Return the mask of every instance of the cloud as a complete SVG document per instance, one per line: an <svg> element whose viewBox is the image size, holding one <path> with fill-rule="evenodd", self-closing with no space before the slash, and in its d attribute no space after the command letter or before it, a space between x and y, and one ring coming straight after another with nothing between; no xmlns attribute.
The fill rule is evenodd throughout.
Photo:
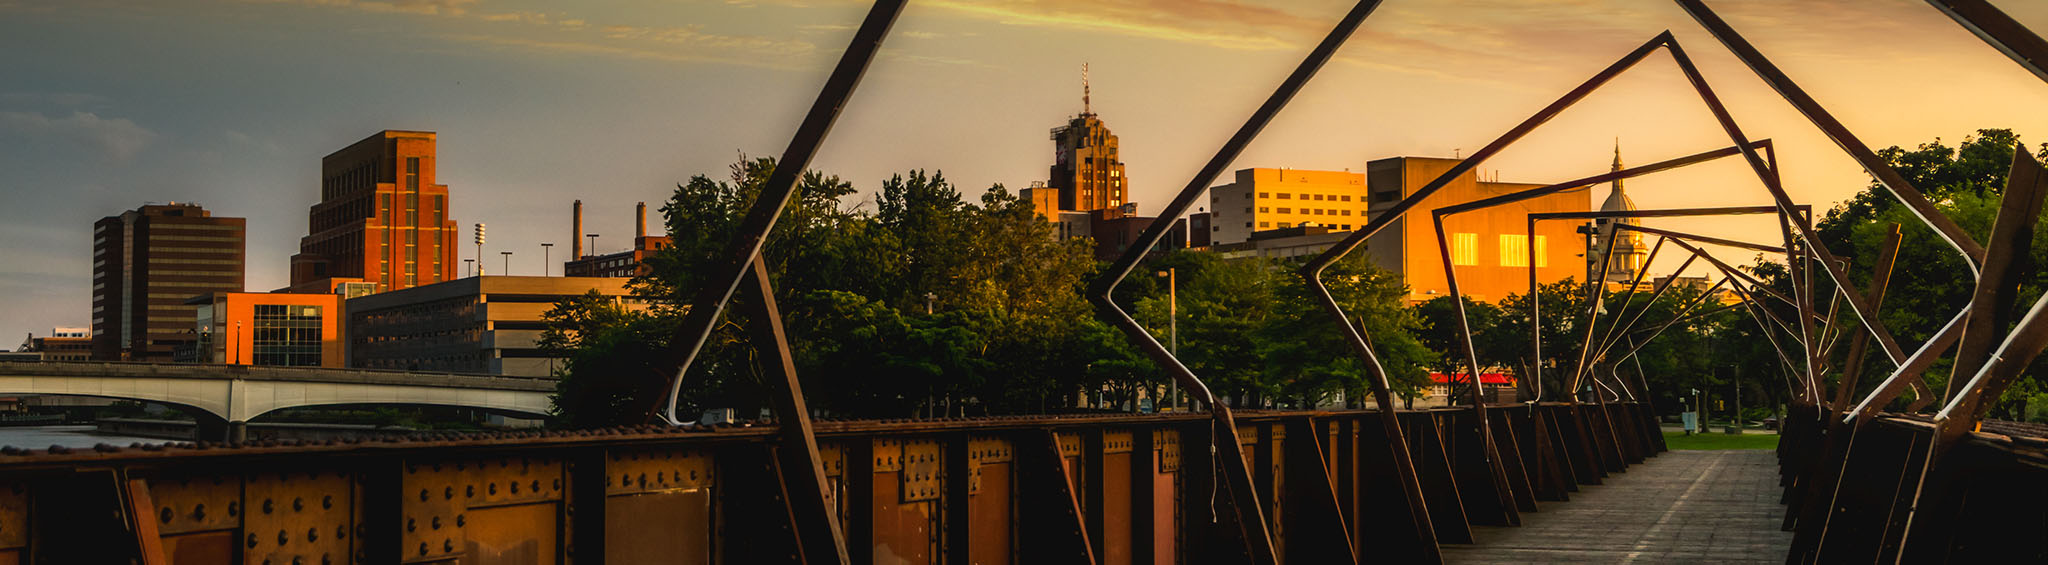
<svg viewBox="0 0 2048 565"><path fill-rule="evenodd" d="M103 105L111 101L106 97L94 94L67 92L0 92L0 105L11 106L40 105L45 104L68 108Z"/></svg>
<svg viewBox="0 0 2048 565"><path fill-rule="evenodd" d="M426 15L457 16L467 15L470 6L476 4L481 0L244 0L256 3L280 3L299 4L324 7L344 8L376 13L404 13Z"/></svg>
<svg viewBox="0 0 2048 565"><path fill-rule="evenodd" d="M1170 41L1202 44L1229 49L1262 50L1292 48L1305 30L1324 24L1277 8L1254 6L1226 0L936 0L929 4L971 17L994 20L1002 24L1068 29Z"/></svg>
<svg viewBox="0 0 2048 565"><path fill-rule="evenodd" d="M106 119L90 112L74 112L70 117L52 118L36 113L0 112L0 132L9 132L28 137L52 137L66 139L92 150L99 151L104 156L115 161L126 161L152 143L159 135L124 118Z"/></svg>
<svg viewBox="0 0 2048 565"><path fill-rule="evenodd" d="M545 52L679 62L713 62L780 69L797 68L817 51L816 46L803 40L719 33L701 25L661 26L626 24L595 24L565 12L476 10L481 0L243 0L250 2L352 10L376 14L392 14L436 17L431 35L446 41ZM803 2L771 1L774 5L803 7ZM800 33L831 26L802 26ZM741 7L751 7L754 2L740 2Z"/></svg>

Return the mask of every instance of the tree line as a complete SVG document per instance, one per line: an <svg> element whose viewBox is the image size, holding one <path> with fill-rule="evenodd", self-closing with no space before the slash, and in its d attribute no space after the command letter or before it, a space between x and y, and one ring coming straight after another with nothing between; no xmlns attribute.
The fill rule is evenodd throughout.
<svg viewBox="0 0 2048 565"><path fill-rule="evenodd" d="M809 407L834 417L896 417L1127 410L1163 401L1167 377L1118 331L1094 318L1081 293L1104 269L1086 239L1060 241L1026 201L998 184L970 200L938 171L913 170L890 177L866 200L850 182L822 172L807 171L763 251ZM1211 252L1161 248L1119 287L1115 299L1164 344L1177 324L1178 357L1228 403L1250 407L1357 406L1369 396L1365 368L1296 273L1300 260L1225 257ZM647 260L648 273L633 280L625 304L594 293L558 303L548 314L542 346L563 357L556 403L558 424L580 426L640 422L647 399L667 394L673 337L709 266L716 264L776 163L770 158L742 158L720 179L700 174L679 185L661 209L673 244ZM1695 388L1716 399L1739 394L1754 419L1785 399L1795 375L1770 342L1792 336L1760 325L1740 307L1684 319L1647 342L1651 330L1676 317L1703 289L1681 286L1652 302L1647 294L1602 293L1595 347L1612 342L1606 364L1588 367L1609 395L1646 395L1666 413L1692 402ZM1374 348L1398 395L1412 402L1430 386L1431 371L1466 383L1463 343L1449 296L1410 306L1401 278L1356 253L1328 269L1323 280ZM1826 213L1817 226L1831 249L1851 261L1869 260L1889 222L1906 224L1907 242L1880 317L1902 340L1917 344L1968 298L1972 283L1951 252L1874 185ZM1531 358L1529 296L1512 293L1494 304L1467 302L1479 365L1518 378L1525 394L1565 399L1564 382L1576 371L1589 289L1576 280L1541 285L1543 358ZM1957 151L1935 143L1880 153L1980 238L1987 233L2017 137L2007 130L1983 130ZM729 308L683 382L681 415L725 407L750 416L768 405L759 364L762 348L751 340L745 310ZM1757 256L1745 270L1774 287L1791 288L1782 259ZM1999 414L2023 416L2029 394L2048 399L2032 370ZM1615 316L1646 310L1634 331L1613 331ZM2023 304L2048 286L2048 276L2034 271ZM2048 236L2037 236L2034 257L2048 253ZM1871 372L1890 369L1874 347ZM1178 283L1170 294L1163 272L1171 269ZM1869 269L1852 269L1860 284L1868 285ZM1839 350L1828 365L1837 373L1844 364Z"/></svg>

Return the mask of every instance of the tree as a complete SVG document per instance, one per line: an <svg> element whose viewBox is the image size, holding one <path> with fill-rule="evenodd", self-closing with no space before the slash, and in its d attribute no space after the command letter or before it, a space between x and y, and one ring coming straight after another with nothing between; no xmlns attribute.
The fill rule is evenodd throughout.
<svg viewBox="0 0 2048 565"><path fill-rule="evenodd" d="M1956 251L1876 183L1829 211L1816 226L1828 248L1854 265L1874 261L1892 223L1902 226L1902 242L1879 318L1908 351L1931 336L1968 301L1975 283ZM1943 212L1980 243L1988 236L1999 207L2014 151L2025 146L2010 129L1982 129L1953 149L1938 139L1910 150L1895 146L1879 151L1879 156L1922 192ZM2039 383L2013 386L1993 407L1993 417L2024 418L2025 395ZM2048 272L2028 268L2016 310L2026 308L2048 283ZM1942 360L1924 374L1937 395L1947 387L1949 360ZM2038 266L2048 259L2048 234L2037 230L2028 259ZM1871 347L1865 370L1882 371L1893 365L1880 347ZM1850 268L1851 278L1863 289L1870 288L1869 268ZM2046 374L2039 361L2025 372L2021 381L2037 381ZM1863 394L1879 380L1865 377L1857 394ZM2048 143L2038 150L2038 157L2048 160ZM1830 366L1842 367L1847 360L1835 360Z"/></svg>
<svg viewBox="0 0 2048 565"><path fill-rule="evenodd" d="M1299 261L1288 261L1275 296L1274 313L1257 333L1265 383L1263 387L1305 407L1318 405L1329 393L1343 391L1352 404L1369 396L1368 376L1362 360L1337 323L1301 278L1292 274L1301 266ZM1397 275L1374 265L1360 253L1332 263L1321 275L1326 287L1351 322L1365 338L1388 377L1391 392L1411 401L1428 382L1426 368L1439 358L1414 338L1421 321L1404 303L1409 290Z"/></svg>

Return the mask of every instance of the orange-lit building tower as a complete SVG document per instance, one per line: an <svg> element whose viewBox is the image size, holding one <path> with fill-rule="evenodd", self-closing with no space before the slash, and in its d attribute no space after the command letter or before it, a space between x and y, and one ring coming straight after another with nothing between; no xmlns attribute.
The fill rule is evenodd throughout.
<svg viewBox="0 0 2048 565"><path fill-rule="evenodd" d="M1051 130L1051 138L1055 146L1055 157L1046 186L1030 188L1020 191L1021 198L1032 202L1044 216L1044 202L1056 196L1058 211L1089 211L1119 208L1128 201L1125 165L1119 158L1118 139L1092 111L1084 64L1084 110L1065 125ZM1048 215L1048 219L1058 220L1056 216Z"/></svg>
<svg viewBox="0 0 2048 565"><path fill-rule="evenodd" d="M322 158L321 201L310 209L309 234L301 240L301 252L292 257L292 292L330 293L343 283L360 282L374 284L380 292L457 279L456 222L449 218L449 188L436 182L436 134L432 132L385 130Z"/></svg>

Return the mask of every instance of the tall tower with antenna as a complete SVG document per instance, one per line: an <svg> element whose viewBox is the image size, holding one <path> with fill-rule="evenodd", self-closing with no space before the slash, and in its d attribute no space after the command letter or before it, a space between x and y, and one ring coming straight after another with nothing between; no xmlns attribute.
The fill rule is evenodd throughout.
<svg viewBox="0 0 2048 565"><path fill-rule="evenodd" d="M1058 209L1070 211L1083 211L1118 208L1128 203L1128 179L1124 176L1125 166L1118 156L1118 139L1092 111L1092 91L1089 64L1082 65L1083 112L1069 120L1066 125L1051 130L1051 138L1055 145L1055 161L1051 168L1047 188L1058 190Z"/></svg>

